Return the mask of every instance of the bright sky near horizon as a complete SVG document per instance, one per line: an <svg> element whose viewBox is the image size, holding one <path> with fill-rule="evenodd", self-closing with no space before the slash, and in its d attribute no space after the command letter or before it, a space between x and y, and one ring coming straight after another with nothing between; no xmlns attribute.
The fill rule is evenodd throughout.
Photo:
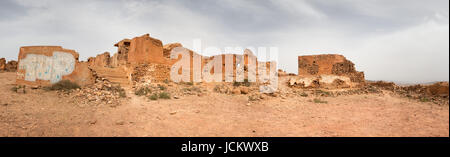
<svg viewBox="0 0 450 157"><path fill-rule="evenodd" d="M214 46L223 49L227 47L279 47L279 68L295 73L297 72L297 56L330 53L343 55L356 64L357 71L364 71L368 80L385 80L406 83L418 83L449 80L449 0L332 0L207 0L126 0L108 1L84 0L0 0L0 30L1 56L9 60L17 58L19 47L33 45L58 45L68 49L73 49L80 53L81 60L107 51L113 53L118 50L112 45L122 39L135 37L148 33L153 37L162 40L164 44L178 42L192 49L194 39L201 39L203 47Z"/></svg>

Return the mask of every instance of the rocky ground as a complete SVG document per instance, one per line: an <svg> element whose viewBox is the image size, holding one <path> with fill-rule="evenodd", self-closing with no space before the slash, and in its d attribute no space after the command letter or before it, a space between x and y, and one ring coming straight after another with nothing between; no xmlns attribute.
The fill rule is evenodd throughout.
<svg viewBox="0 0 450 157"><path fill-rule="evenodd" d="M243 84L207 85L185 83L179 84L167 83L144 85L133 88L112 85L106 80L99 79L95 85L85 88L69 91L55 91L32 87L19 88L14 84L15 78L15 73L3 71L0 75L0 136L145 136L262 136L378 136L449 136L449 110L448 99L423 99L405 92L399 88L393 90L385 88L370 88L328 91L295 89L281 83L279 93L267 95L254 92L258 88Z"/></svg>

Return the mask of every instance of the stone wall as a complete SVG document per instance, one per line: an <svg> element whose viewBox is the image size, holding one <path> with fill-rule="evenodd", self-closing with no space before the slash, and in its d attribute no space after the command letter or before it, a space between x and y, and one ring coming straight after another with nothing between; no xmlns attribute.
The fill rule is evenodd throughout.
<svg viewBox="0 0 450 157"><path fill-rule="evenodd" d="M17 71L18 63L17 61L11 60L12 61L8 61L5 67L5 71L11 72L15 72Z"/></svg>
<svg viewBox="0 0 450 157"><path fill-rule="evenodd" d="M18 58L18 67L16 83L19 84L28 85L47 86L58 82L62 80L69 80L83 86L91 84L94 82L91 71L88 67L88 63L84 62L78 62L79 54L72 50L64 49L59 46L29 46L27 47L21 47Z"/></svg>
<svg viewBox="0 0 450 157"><path fill-rule="evenodd" d="M5 71L6 69L6 59L4 58L0 58L0 71Z"/></svg>
<svg viewBox="0 0 450 157"><path fill-rule="evenodd" d="M17 70L17 63L18 65L17 61L12 60L7 62L6 63L6 59L4 58L0 58L0 72L16 72Z"/></svg>
<svg viewBox="0 0 450 157"><path fill-rule="evenodd" d="M365 83L364 73L356 70L353 63L345 58L344 56L335 54L323 54L325 55L320 55L298 56L298 74L299 78L295 79L291 79L289 83L292 86L310 87L315 88L323 87L328 88L345 88L361 86Z"/></svg>
<svg viewBox="0 0 450 157"><path fill-rule="evenodd" d="M111 65L111 59L110 54L109 52L105 52L105 53L97 55L96 57L92 57L88 59L89 66L106 67L110 67Z"/></svg>
<svg viewBox="0 0 450 157"><path fill-rule="evenodd" d="M161 41L157 39L151 37L147 34L142 36L133 38L130 43L130 46L128 52L128 63L135 65L146 63L157 63L162 64L166 63L166 58L164 58L163 53L163 45Z"/></svg>
<svg viewBox="0 0 450 157"><path fill-rule="evenodd" d="M118 48L117 54L116 52L112 57L111 56L110 63L111 67L119 67L127 64L128 60L128 52L130 47L131 41L130 39L124 39L113 45Z"/></svg>

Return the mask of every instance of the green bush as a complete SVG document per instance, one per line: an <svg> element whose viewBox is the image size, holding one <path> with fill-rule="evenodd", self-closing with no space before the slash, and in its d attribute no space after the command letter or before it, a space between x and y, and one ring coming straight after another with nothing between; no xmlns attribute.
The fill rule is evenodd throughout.
<svg viewBox="0 0 450 157"><path fill-rule="evenodd" d="M166 90L166 87L161 85L158 85L158 88L161 90Z"/></svg>
<svg viewBox="0 0 450 157"><path fill-rule="evenodd" d="M317 98L316 97L313 101L315 102L313 103L329 103L326 101L324 101Z"/></svg>
<svg viewBox="0 0 450 157"><path fill-rule="evenodd" d="M152 95L148 98L151 100L157 100L158 99L158 95L156 93Z"/></svg>
<svg viewBox="0 0 450 157"><path fill-rule="evenodd" d="M331 93L327 91L319 90L315 90L315 94L317 95L326 96L332 96L332 93Z"/></svg>
<svg viewBox="0 0 450 157"><path fill-rule="evenodd" d="M126 93L125 89L124 89L119 85L115 86L114 86L110 89L113 91L119 93L119 96L123 98L126 97Z"/></svg>
<svg viewBox="0 0 450 157"><path fill-rule="evenodd" d="M11 88L11 91L18 93L21 88L22 90L23 91L21 92L26 93L26 89L25 91L26 87L24 84L23 86L19 85L20 86L15 86Z"/></svg>
<svg viewBox="0 0 450 157"><path fill-rule="evenodd" d="M234 81L233 84L233 86L238 87L239 86L243 86L250 87L251 85L251 81L250 83L248 79L244 79L244 82L238 82Z"/></svg>
<svg viewBox="0 0 450 157"><path fill-rule="evenodd" d="M308 94L303 92L303 93L300 94L300 96L304 97L308 97Z"/></svg>
<svg viewBox="0 0 450 157"><path fill-rule="evenodd" d="M44 88L44 89L49 90L71 90L80 88L81 87L77 84L68 80L62 80L50 86Z"/></svg>
<svg viewBox="0 0 450 157"><path fill-rule="evenodd" d="M15 86L11 88L11 92L12 91L17 93L19 88L21 87L19 86L20 87Z"/></svg>
<svg viewBox="0 0 450 157"><path fill-rule="evenodd" d="M151 93L151 89L147 87L143 87L145 88L139 88L139 89L135 91L135 95L140 96L146 95L150 93Z"/></svg>
<svg viewBox="0 0 450 157"><path fill-rule="evenodd" d="M419 101L424 102L430 102L430 99L423 97L419 99L421 100Z"/></svg>
<svg viewBox="0 0 450 157"><path fill-rule="evenodd" d="M165 92L163 92L159 94L159 98L164 99L170 99L171 98L169 93Z"/></svg>

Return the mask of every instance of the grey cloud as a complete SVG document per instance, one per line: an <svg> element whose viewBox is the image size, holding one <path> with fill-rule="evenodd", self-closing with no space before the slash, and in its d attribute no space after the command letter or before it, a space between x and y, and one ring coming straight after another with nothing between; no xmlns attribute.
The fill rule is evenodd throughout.
<svg viewBox="0 0 450 157"><path fill-rule="evenodd" d="M79 1L41 0L1 0L0 5L0 29L1 57L15 60L20 46L31 45L59 45L78 51L82 59L107 51L115 52L114 43L124 38L128 38L148 33L166 43L179 42L191 49L193 38L201 38L204 46L215 46L221 48L232 46L254 46L276 46L280 48L280 67L296 73L297 62L296 55L327 53L341 53L356 63L359 70L366 71L368 79L382 79L400 81L423 81L448 80L448 24L449 0L432 0L428 1L416 0L367 0L363 1L349 0L330 1L326 0L227 0L206 1L202 0L129 0L105 1L83 0ZM389 65L396 65L391 69L394 73L384 73L389 70ZM408 72L410 67L414 67L415 72Z"/></svg>

